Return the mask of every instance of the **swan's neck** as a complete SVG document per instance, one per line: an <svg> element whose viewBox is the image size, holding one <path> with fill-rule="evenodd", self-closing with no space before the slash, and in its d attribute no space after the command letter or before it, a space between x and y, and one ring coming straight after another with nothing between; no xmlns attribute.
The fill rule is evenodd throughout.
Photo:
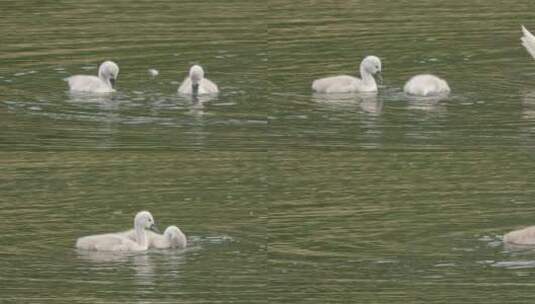
<svg viewBox="0 0 535 304"><path fill-rule="evenodd" d="M377 85L374 78L372 74L367 71L363 66L360 67L360 72L363 84L366 86L376 87Z"/></svg>
<svg viewBox="0 0 535 304"><path fill-rule="evenodd" d="M106 77L104 72L103 71L99 69L98 76L99 79L106 84L109 88L113 89L113 84L111 82L110 77Z"/></svg>
<svg viewBox="0 0 535 304"><path fill-rule="evenodd" d="M142 227L141 226L137 226L135 227L136 239L139 245L146 249L148 248L148 239L146 230Z"/></svg>
<svg viewBox="0 0 535 304"><path fill-rule="evenodd" d="M198 96L199 87L199 83L193 83L192 86L192 95L196 96L197 94Z"/></svg>

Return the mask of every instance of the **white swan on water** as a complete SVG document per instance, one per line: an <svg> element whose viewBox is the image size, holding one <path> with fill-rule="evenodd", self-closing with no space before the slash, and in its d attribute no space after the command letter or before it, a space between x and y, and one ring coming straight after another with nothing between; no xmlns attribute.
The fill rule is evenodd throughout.
<svg viewBox="0 0 535 304"><path fill-rule="evenodd" d="M213 82L206 78L204 78L204 71L202 67L198 65L193 65L189 71L189 75L181 84L178 89L178 93L188 95L215 94L219 92L218 86Z"/></svg>
<svg viewBox="0 0 535 304"><path fill-rule="evenodd" d="M521 27L523 35L521 38L522 44L528 52L534 59L535 57L535 36L530 32L523 26Z"/></svg>
<svg viewBox="0 0 535 304"><path fill-rule="evenodd" d="M450 88L448 84L445 80L433 75L429 74L421 74L412 77L404 86L404 92L410 95L419 96L424 96L445 95L450 92Z"/></svg>
<svg viewBox="0 0 535 304"><path fill-rule="evenodd" d="M100 66L98 72L98 76L82 75L75 75L64 79L67 81L71 91L78 92L101 93L109 93L115 91L114 86L119 73L119 68L117 64L111 61L104 61Z"/></svg>
<svg viewBox="0 0 535 304"><path fill-rule="evenodd" d="M508 233L504 235L503 239L504 243L508 244L517 245L528 245L535 246L535 226L531 226L525 228L513 231Z"/></svg>
<svg viewBox="0 0 535 304"><path fill-rule="evenodd" d="M187 247L187 239L185 235L177 226L172 225L167 227L163 234L153 233L155 232L148 231L149 248L164 249L173 248L177 248L182 249ZM135 240L136 236L134 230L129 230L125 234L129 239Z"/></svg>
<svg viewBox="0 0 535 304"><path fill-rule="evenodd" d="M345 75L335 76L318 79L313 82L312 87L313 90L319 93L341 93L364 92L377 92L377 85L373 75L381 76L382 65L380 59L375 56L367 56L362 61L360 65L360 74L361 78Z"/></svg>
<svg viewBox="0 0 535 304"><path fill-rule="evenodd" d="M125 235L125 232L102 234L82 237L77 239L76 248L85 250L104 251L143 251L149 249L149 239L147 229L153 230L158 232L153 217L149 211L141 211L134 217L134 231L135 237L131 239Z"/></svg>

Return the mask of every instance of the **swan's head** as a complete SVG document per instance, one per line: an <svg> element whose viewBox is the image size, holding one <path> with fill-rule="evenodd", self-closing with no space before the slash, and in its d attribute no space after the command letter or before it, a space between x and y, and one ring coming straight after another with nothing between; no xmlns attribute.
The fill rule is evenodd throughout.
<svg viewBox="0 0 535 304"><path fill-rule="evenodd" d="M109 84L112 88L114 88L116 80L118 77L119 72L119 68L117 64L111 61L105 61L100 65L98 73L99 78L103 80Z"/></svg>
<svg viewBox="0 0 535 304"><path fill-rule="evenodd" d="M363 78L366 74L370 75L374 75L379 83L382 83L382 74L381 76L382 66L381 61L378 57L374 56L366 56L361 63L360 68L360 73Z"/></svg>
<svg viewBox="0 0 535 304"><path fill-rule="evenodd" d="M199 84L204 77L204 71L202 67L198 65L194 65L190 68L189 72L189 76L191 80L192 84L192 93L193 95L197 95L199 86Z"/></svg>
<svg viewBox="0 0 535 304"><path fill-rule="evenodd" d="M194 83L199 83L204 77L204 71L202 67L198 65L194 65L190 68L189 72L189 76L193 84Z"/></svg>
<svg viewBox="0 0 535 304"><path fill-rule="evenodd" d="M185 247L186 245L187 240L186 240L184 235L180 229L176 226L172 225L168 227L167 227L165 231L164 230L164 235L169 241L172 247Z"/></svg>
<svg viewBox="0 0 535 304"><path fill-rule="evenodd" d="M364 58L361 64L361 69L363 69L369 73L373 75L374 75L381 72L382 70L382 66L381 61L378 57L374 56L366 56L368 57Z"/></svg>
<svg viewBox="0 0 535 304"><path fill-rule="evenodd" d="M152 230L153 231L159 233L159 231L157 227L153 217L151 213L147 211L140 211L142 212L138 212L134 220L134 226L137 227L141 227L144 229Z"/></svg>

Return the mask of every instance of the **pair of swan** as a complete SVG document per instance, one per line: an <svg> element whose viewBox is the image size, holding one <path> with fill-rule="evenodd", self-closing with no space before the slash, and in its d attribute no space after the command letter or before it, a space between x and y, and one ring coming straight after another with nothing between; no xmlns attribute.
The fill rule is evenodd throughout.
<svg viewBox="0 0 535 304"><path fill-rule="evenodd" d="M319 93L362 93L377 92L377 84L374 76L381 78L382 65L380 59L375 56L367 56L362 61L360 65L360 72L361 78L346 75L334 76L315 80L312 85L312 89ZM423 96L428 96L446 94L451 91L446 81L436 76L428 74L421 74L413 77L404 85L404 90L408 95Z"/></svg>
<svg viewBox="0 0 535 304"><path fill-rule="evenodd" d="M102 93L110 93L115 91L115 83L119 73L119 68L117 64L111 61L105 61L99 66L98 76L82 75L77 75L69 77L65 79L70 87L70 91L75 92ZM186 95L191 95L195 96L203 94L215 94L219 92L218 86L208 79L204 77L204 71L202 67L198 65L193 65L189 71L189 76L186 77L178 89L178 93ZM157 70L149 70L149 73L154 77L158 75Z"/></svg>
<svg viewBox="0 0 535 304"><path fill-rule="evenodd" d="M379 58L375 56L368 56L360 63L360 72L361 78L345 75L322 78L314 81L311 88L318 93L343 93L366 92L377 92L377 85L373 76L381 74L381 62ZM423 96L446 95L451 91L449 85L445 80L430 74L420 74L409 79L404 86L404 92L410 95L419 96ZM535 58L535 36L528 31L523 25L522 30L523 35L521 38L522 44L533 58Z"/></svg>
<svg viewBox="0 0 535 304"><path fill-rule="evenodd" d="M150 248L164 249L171 248L184 248L188 245L186 237L178 227L174 226L169 226L163 234L159 234L153 217L149 211L142 211L137 213L134 219L134 229L122 232L93 235L78 238L76 244L76 248L85 250L100 251L144 251Z"/></svg>

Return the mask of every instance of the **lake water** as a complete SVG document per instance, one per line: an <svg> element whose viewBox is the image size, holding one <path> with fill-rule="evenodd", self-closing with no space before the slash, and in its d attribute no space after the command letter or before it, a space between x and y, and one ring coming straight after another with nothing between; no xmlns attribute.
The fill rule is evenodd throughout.
<svg viewBox="0 0 535 304"><path fill-rule="evenodd" d="M535 223L535 62L520 45L520 24L535 30L532 1L386 1L122 1L0 1L0 202L0 298L7 303L395 303L533 303L534 299L535 251L505 249L500 238L507 231ZM137 210L150 209L162 229L175 223L189 236L190 248L176 251L154 250L141 254L93 254L73 249L78 236L128 229ZM371 53L382 58L384 80L378 95L323 96L310 93L311 81L321 76L356 73L360 60ZM95 74L100 61L113 59L121 66L117 93L104 97L70 95L62 78L79 73ZM442 101L408 98L401 90L409 76L430 71L447 79L454 93ZM208 77L220 85L221 95L198 102L175 94L191 63L203 64ZM149 68L159 69L159 77L150 78Z"/></svg>

